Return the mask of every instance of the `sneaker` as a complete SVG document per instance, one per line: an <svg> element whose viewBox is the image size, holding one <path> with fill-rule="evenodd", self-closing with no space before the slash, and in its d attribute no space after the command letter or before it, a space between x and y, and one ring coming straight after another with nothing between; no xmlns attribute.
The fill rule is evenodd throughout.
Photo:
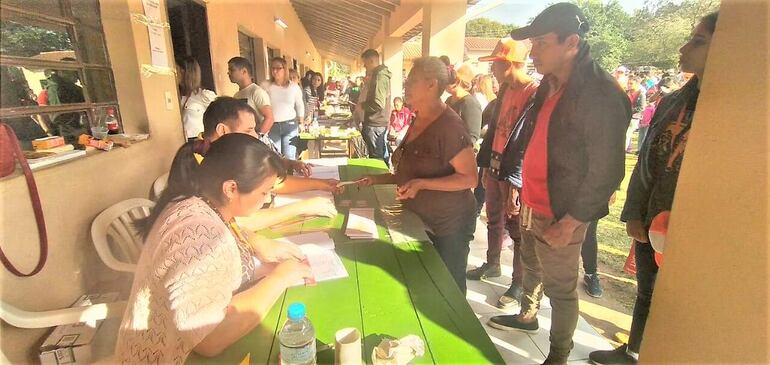
<svg viewBox="0 0 770 365"><path fill-rule="evenodd" d="M595 298L601 298L603 295L603 289L601 285L598 273L592 274L585 274L584 277L585 290L588 295Z"/></svg>
<svg viewBox="0 0 770 365"><path fill-rule="evenodd" d="M466 276L468 280L480 280L481 278L492 277L497 277L501 276L501 271L499 263L496 265L485 263L480 267L467 271Z"/></svg>
<svg viewBox="0 0 770 365"><path fill-rule="evenodd" d="M613 350L609 351L594 351L589 354L589 359L593 364L600 365L625 364L636 364L637 360L627 353L627 345L625 344Z"/></svg>
<svg viewBox="0 0 770 365"><path fill-rule="evenodd" d="M538 332L539 326L537 319L530 323L524 323L519 321L519 315L501 315L497 316L491 317L488 323L491 327L502 330L515 330L533 334L535 334Z"/></svg>
<svg viewBox="0 0 770 365"><path fill-rule="evenodd" d="M521 299L523 295L523 289L516 285L512 284L508 290L499 298L497 305L498 308L506 310L518 305L521 306Z"/></svg>

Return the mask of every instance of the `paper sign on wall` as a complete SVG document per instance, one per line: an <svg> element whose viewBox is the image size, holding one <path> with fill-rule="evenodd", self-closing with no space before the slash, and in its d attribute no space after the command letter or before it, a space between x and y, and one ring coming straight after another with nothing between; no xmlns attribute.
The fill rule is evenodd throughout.
<svg viewBox="0 0 770 365"><path fill-rule="evenodd" d="M169 67L168 60L168 52L165 39L165 32L161 18L160 0L142 0L145 14L148 20L149 44L150 42L152 66L163 68Z"/></svg>

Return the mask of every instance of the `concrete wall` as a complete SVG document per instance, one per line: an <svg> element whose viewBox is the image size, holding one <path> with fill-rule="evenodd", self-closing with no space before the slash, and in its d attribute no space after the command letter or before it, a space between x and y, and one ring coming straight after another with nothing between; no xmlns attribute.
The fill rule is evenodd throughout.
<svg viewBox="0 0 770 365"><path fill-rule="evenodd" d="M731 0L722 2L716 33L712 41L706 72L678 183L664 259L658 277L640 358L642 364L706 363L719 364L766 364L770 363L770 195L770 93L770 1Z"/></svg>
<svg viewBox="0 0 770 365"><path fill-rule="evenodd" d="M171 92L173 100L178 100L175 77L155 75L148 78L141 75L140 66L151 62L148 34L145 26L131 21L130 13L144 13L140 0L102 0L101 5L102 20L108 49L115 77L119 103L126 130L130 133L151 133L151 139L126 149L121 148L34 172L43 205L49 239L49 261L41 273L31 278L18 278L1 268L2 300L25 310L40 311L66 307L102 279L119 277L100 261L93 248L90 237L90 224L97 214L117 202L134 197L146 197L155 178L168 170L175 151L183 142L179 106L175 101L168 110L164 100L164 92ZM320 69L320 58L287 0L276 3L256 2L245 8L227 0L211 0L205 3L208 11L211 50L216 86L220 93L232 95L238 88L227 79L227 59L239 54L237 30L241 29L264 39L265 45L280 49L281 54L295 57L314 69ZM38 256L36 227L23 175L0 179L0 242L5 253L25 272L35 265ZM17 329L2 322L0 326L1 351L13 363L27 363L33 361L41 339L50 329L32 330ZM166 30L169 64L174 65L170 34ZM274 16L281 17L290 27L285 31L274 23ZM161 1L162 13L166 19L165 1ZM311 51L311 58L304 54Z"/></svg>
<svg viewBox="0 0 770 365"><path fill-rule="evenodd" d="M217 90L221 95L233 95L237 90L237 85L230 83L227 74L227 61L231 58L239 55L239 49L237 33L239 30L253 37L262 38L265 47L279 49L281 55L298 59L302 63L316 71L320 71L323 66L321 58L288 0L262 1L249 2L226 0L209 0L206 4L208 19L212 64ZM278 17L288 24L288 29L283 29L274 22L274 17ZM309 58L305 52L311 52ZM267 54L265 49L262 54Z"/></svg>
<svg viewBox="0 0 770 365"><path fill-rule="evenodd" d="M48 263L38 275L30 278L17 278L4 269L0 270L2 285L2 300L25 310L48 310L66 307L102 278L115 276L97 257L90 240L90 224L94 217L108 206L130 197L146 197L154 179L168 169L174 153L183 141L178 103L173 103L171 110L167 109L164 100L164 92L171 92L175 101L177 96L174 76L159 76L143 77L140 73L141 64L151 62L147 27L130 21L130 12L143 13L141 1L111 0L101 2L102 19L108 49L115 77L119 103L126 130L131 133L151 133L151 139L126 149L120 148L35 172L47 225L49 244ZM38 256L36 227L24 177L20 175L0 180L0 239L4 252L26 272L35 265ZM48 330L20 330L3 323L0 327L3 353L13 362L29 362L40 339ZM167 32L167 47L171 50L170 37ZM173 55L169 53L169 63L173 65Z"/></svg>

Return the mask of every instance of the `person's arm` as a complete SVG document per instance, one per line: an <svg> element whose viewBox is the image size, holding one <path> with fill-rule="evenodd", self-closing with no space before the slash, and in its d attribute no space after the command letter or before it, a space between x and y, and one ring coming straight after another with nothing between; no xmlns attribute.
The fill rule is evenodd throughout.
<svg viewBox="0 0 770 365"><path fill-rule="evenodd" d="M276 301L288 287L299 281L312 275L308 265L295 260L287 260L278 264L273 271L250 288L233 296L225 311L224 319L204 338L192 349L197 353L209 357L217 356L228 347L253 330L266 316Z"/></svg>
<svg viewBox="0 0 770 365"><path fill-rule="evenodd" d="M385 184L395 184L396 182L395 175L388 173L383 174L373 175L366 175L361 177L358 181L358 185L363 186L367 186Z"/></svg>
<svg viewBox="0 0 770 365"><path fill-rule="evenodd" d="M270 105L266 105L259 108L259 111L264 117L260 130L260 133L268 133L272 127L274 123L274 118L272 108Z"/></svg>
<svg viewBox="0 0 770 365"><path fill-rule="evenodd" d="M304 125L305 107L302 90L298 85L293 85L292 89L293 89L295 104L295 110L297 115L298 121L300 126Z"/></svg>
<svg viewBox="0 0 770 365"><path fill-rule="evenodd" d="M472 147L466 147L449 161L455 170L454 174L444 177L437 178L417 179L410 180L406 184L399 186L398 191L397 198L401 200L414 198L420 190L449 191L458 191L475 188L478 181L478 175L474 152Z"/></svg>
<svg viewBox="0 0 770 365"><path fill-rule="evenodd" d="M337 213L336 209L332 200L322 197L316 197L293 203L280 207L261 209L247 217L236 217L238 225L250 231L258 231L281 223L298 216L317 216L333 218Z"/></svg>
<svg viewBox="0 0 770 365"><path fill-rule="evenodd" d="M336 186L339 182L338 180L330 179L323 179L299 177L290 175L273 190L279 194L288 194L308 191L317 190L332 192L336 192L338 190Z"/></svg>

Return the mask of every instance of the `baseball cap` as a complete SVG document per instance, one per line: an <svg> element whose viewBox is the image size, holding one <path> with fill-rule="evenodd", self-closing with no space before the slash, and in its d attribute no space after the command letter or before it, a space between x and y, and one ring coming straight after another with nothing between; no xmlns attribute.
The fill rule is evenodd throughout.
<svg viewBox="0 0 770 365"><path fill-rule="evenodd" d="M518 41L514 40L510 37L505 37L500 39L495 48L489 56L480 57L478 60L484 62L502 60L512 62L525 63L528 57L530 49L529 42Z"/></svg>
<svg viewBox="0 0 770 365"><path fill-rule="evenodd" d="M530 25L516 29L511 32L511 37L516 40L522 40L540 36L551 32L584 34L588 32L589 28L586 18L581 9L573 3L558 3L548 7L535 17Z"/></svg>

